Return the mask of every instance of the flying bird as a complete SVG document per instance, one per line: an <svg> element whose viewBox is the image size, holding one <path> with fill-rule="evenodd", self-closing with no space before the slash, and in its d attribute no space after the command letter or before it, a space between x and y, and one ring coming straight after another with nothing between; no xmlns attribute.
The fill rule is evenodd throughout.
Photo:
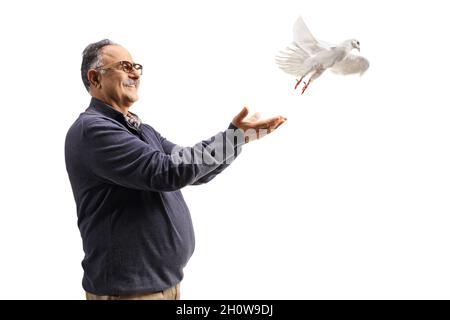
<svg viewBox="0 0 450 320"><path fill-rule="evenodd" d="M294 35L293 43L289 46L276 57L276 62L281 69L287 73L298 77L295 89L299 86L306 77L310 75L308 82L305 81L302 91L302 95L312 82L322 75L323 72L328 69L337 74L345 75L358 73L362 76L369 67L369 61L364 57L351 53L354 48L360 51L360 42L355 39L347 40L338 45L331 45L321 41L316 40L300 16L294 25L293 31Z"/></svg>

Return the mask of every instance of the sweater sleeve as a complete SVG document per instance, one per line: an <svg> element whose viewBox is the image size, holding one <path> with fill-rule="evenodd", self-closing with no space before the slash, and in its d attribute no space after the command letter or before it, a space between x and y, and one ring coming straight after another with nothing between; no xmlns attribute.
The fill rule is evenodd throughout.
<svg viewBox="0 0 450 320"><path fill-rule="evenodd" d="M235 142L233 152L235 157L228 157L230 158L212 171L200 178L199 178L191 183L193 185L199 185L204 184L212 180L219 174L224 171L239 154L242 150L242 146ZM170 154L174 148L178 146L172 142L161 136L159 132L158 132L152 128L154 132L160 141L166 154ZM237 132L238 128L231 123L230 124L226 132L235 134ZM209 145L214 137L202 142L202 144ZM223 154L226 154L226 150L222 150Z"/></svg>
<svg viewBox="0 0 450 320"><path fill-rule="evenodd" d="M235 143L234 146L234 151L233 149L234 156L229 158L231 159L230 160L223 163L218 167L214 170L197 180L192 183L192 185L199 185L204 184L210 181L215 178L215 177L226 169L237 156L241 153L242 149L242 145L238 143ZM232 124L230 123L228 130L232 130L232 132L239 132L240 130Z"/></svg>
<svg viewBox="0 0 450 320"><path fill-rule="evenodd" d="M222 168L233 161L235 156L235 150L244 144L243 132L239 130L227 130L199 143L192 147L180 147L166 140L162 142L164 153L154 146L149 145L120 126L116 126L102 120L92 120L83 122L83 150L82 159L93 174L111 183L130 188L141 190L164 191L175 191L187 185L206 180L209 174Z"/></svg>

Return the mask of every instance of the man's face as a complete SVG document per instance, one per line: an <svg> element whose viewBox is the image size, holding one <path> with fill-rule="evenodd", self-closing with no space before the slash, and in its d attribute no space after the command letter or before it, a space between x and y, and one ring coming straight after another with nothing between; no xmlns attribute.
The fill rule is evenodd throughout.
<svg viewBox="0 0 450 320"><path fill-rule="evenodd" d="M96 93L98 97L114 107L124 108L125 107L130 107L134 102L138 100L138 91L140 79L140 72L134 69L131 72L127 73L118 62L123 61L134 62L129 52L121 46L117 45L107 45L102 50L102 61L101 66L97 72L99 73L98 78L99 86L95 88L92 93Z"/></svg>

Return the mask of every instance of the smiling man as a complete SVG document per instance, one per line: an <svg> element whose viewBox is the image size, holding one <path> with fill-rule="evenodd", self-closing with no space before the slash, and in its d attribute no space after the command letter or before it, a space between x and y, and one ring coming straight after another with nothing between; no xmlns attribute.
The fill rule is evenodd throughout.
<svg viewBox="0 0 450 320"><path fill-rule="evenodd" d="M280 116L260 121L258 114L247 118L248 111L245 107L231 122L228 129L191 147L180 147L164 138L150 126L141 122L137 115L128 110L138 99L138 89L143 70L142 65L134 62L132 56L125 48L106 39L89 45L84 49L81 71L82 80L92 98L89 107L78 118L68 131L65 144L66 165L76 204L79 230L81 234L85 256L82 263L84 274L82 283L87 299L97 300L126 299L179 299L180 283L183 277L183 269L194 251L194 234L190 213L180 190L186 186L207 183L224 170L236 157L245 143L262 137L278 128L286 119Z"/></svg>

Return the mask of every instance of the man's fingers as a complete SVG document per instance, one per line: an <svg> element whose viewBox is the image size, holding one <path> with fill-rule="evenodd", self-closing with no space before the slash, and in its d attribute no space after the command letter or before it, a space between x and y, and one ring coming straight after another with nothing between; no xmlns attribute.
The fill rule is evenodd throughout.
<svg viewBox="0 0 450 320"><path fill-rule="evenodd" d="M278 121L274 121L273 126L273 130L277 128L283 123L287 120L287 118L280 116L279 116L277 120Z"/></svg>
<svg viewBox="0 0 450 320"><path fill-rule="evenodd" d="M279 116L264 120L256 121L259 117L259 113L252 115L248 120L243 121L246 125L246 131L245 131L248 136L245 141L246 143L253 140L261 138L277 129L277 128L287 120L287 117ZM243 115L243 110L236 118Z"/></svg>
<svg viewBox="0 0 450 320"><path fill-rule="evenodd" d="M249 112L247 107L245 105L244 107L240 112L234 119L234 120L236 123L240 123L248 114L248 112Z"/></svg>
<svg viewBox="0 0 450 320"><path fill-rule="evenodd" d="M269 133L270 133L277 129L277 128L287 120L287 118L280 116L269 119L264 123L266 123L262 128L268 131L266 132Z"/></svg>
<svg viewBox="0 0 450 320"><path fill-rule="evenodd" d="M271 128L275 127L278 123L282 121L282 119L279 115L279 117L276 117L271 120L269 124L270 128Z"/></svg>
<svg viewBox="0 0 450 320"><path fill-rule="evenodd" d="M260 113L258 112L256 112L256 113L252 115L249 119L250 122L254 122L258 121L260 117Z"/></svg>
<svg viewBox="0 0 450 320"><path fill-rule="evenodd" d="M273 128L279 124L280 122L284 122L286 119L287 118L280 116L276 116L278 117L275 117L262 121L258 124L258 128L264 129L264 128L268 129L269 128Z"/></svg>
<svg viewBox="0 0 450 320"><path fill-rule="evenodd" d="M284 123L287 119L286 118L282 118L284 119L278 123L273 130L277 129L278 127Z"/></svg>

